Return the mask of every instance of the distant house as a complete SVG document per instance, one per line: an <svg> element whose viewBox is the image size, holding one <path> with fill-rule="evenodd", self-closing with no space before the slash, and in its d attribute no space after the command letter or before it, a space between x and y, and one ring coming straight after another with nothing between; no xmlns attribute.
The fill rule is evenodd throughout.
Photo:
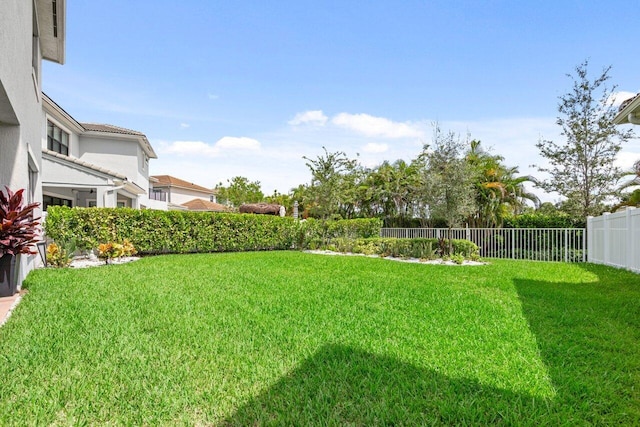
<svg viewBox="0 0 640 427"><path fill-rule="evenodd" d="M79 122L43 93L43 108L46 133L42 139L42 178L43 208L53 205L64 205L72 207L118 207L168 209L166 203L148 198L149 180L149 160L157 157L146 136L140 132L111 125Z"/></svg>
<svg viewBox="0 0 640 427"><path fill-rule="evenodd" d="M637 95L623 102L620 107L618 113L613 120L614 124L629 124L640 125L640 94Z"/></svg>
<svg viewBox="0 0 640 427"><path fill-rule="evenodd" d="M199 211L222 212L226 212L230 210L227 207L221 204L201 199L194 199L181 205L192 211Z"/></svg>
<svg viewBox="0 0 640 427"><path fill-rule="evenodd" d="M156 197L166 199L170 209L181 209L215 211L221 211L228 210L222 205L216 203L216 191L169 175L155 175L150 178L152 182L151 197Z"/></svg>
<svg viewBox="0 0 640 427"><path fill-rule="evenodd" d="M43 58L63 65L65 58L66 12L66 0L33 0L31 1L2 1L0 8L0 188L7 186L13 190L26 189L25 193L27 202L41 202L42 198L41 182L42 178L41 150L42 124L41 67ZM37 255L26 255L19 258L18 273L19 286L28 272L34 267ZM40 216L39 208L34 215Z"/></svg>

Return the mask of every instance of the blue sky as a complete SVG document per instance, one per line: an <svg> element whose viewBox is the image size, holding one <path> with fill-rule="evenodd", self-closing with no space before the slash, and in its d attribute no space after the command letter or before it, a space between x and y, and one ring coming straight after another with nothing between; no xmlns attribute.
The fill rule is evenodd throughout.
<svg viewBox="0 0 640 427"><path fill-rule="evenodd" d="M542 163L534 144L541 138L561 139L556 121L558 97L572 88L567 74L587 58L593 78L610 64L612 81L625 98L640 91L640 58L636 53L637 17L628 1L344 1L238 1L184 0L180 2L134 0L101 2L69 0L67 4L67 42L65 66L47 63L43 71L43 90L79 121L108 123L145 132L159 157L151 162L151 174L170 174L210 188L237 175L261 182L264 193L285 192L311 178L302 156L317 157L324 146L330 151L342 151L371 167L385 160L412 159L431 138L433 123L479 140L525 174L540 175L529 165ZM637 138L624 146L618 164L627 167L640 157L640 142ZM543 200L556 200L557 196L545 195Z"/></svg>

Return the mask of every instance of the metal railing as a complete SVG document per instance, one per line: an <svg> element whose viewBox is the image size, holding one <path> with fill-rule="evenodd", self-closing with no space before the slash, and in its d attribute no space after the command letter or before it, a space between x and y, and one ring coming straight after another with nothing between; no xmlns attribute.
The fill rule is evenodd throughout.
<svg viewBox="0 0 640 427"><path fill-rule="evenodd" d="M166 202L167 200L167 193L159 191L154 191L150 188L148 198L151 200L161 201Z"/></svg>
<svg viewBox="0 0 640 427"><path fill-rule="evenodd" d="M487 228L455 228L450 231L452 239L465 239L473 242L480 248L480 257L496 258L570 262L586 262L586 229L578 228L569 229L551 228L503 229ZM448 229L444 228L382 228L380 237L403 238L448 238Z"/></svg>

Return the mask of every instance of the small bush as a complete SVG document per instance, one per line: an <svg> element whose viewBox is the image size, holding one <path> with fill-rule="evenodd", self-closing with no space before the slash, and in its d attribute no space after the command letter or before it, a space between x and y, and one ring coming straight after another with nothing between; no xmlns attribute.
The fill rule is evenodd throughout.
<svg viewBox="0 0 640 427"><path fill-rule="evenodd" d="M50 243L47 247L46 251L47 257L46 256L47 265L57 268L64 268L69 266L71 262L71 256L65 248L55 243Z"/></svg>

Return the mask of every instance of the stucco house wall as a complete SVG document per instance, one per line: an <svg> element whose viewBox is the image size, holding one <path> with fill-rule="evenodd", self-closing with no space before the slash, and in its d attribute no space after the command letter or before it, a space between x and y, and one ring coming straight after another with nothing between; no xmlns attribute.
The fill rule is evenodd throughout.
<svg viewBox="0 0 640 427"><path fill-rule="evenodd" d="M17 1L0 2L0 188L7 186L13 190L26 189L25 194L28 202L42 202L41 149L40 139L43 132L41 86L41 68L42 58L62 64L64 59L66 0L59 0L55 3L56 15L53 14L54 6L52 0ZM37 256L25 256L19 256L18 271L18 287L35 264ZM41 209L36 209L35 216L41 216Z"/></svg>
<svg viewBox="0 0 640 427"><path fill-rule="evenodd" d="M38 172L40 168L40 129L41 106L40 93L41 63L42 57L37 39L34 40L33 33L38 31L34 18L34 9L31 1L3 2L0 13L0 86L0 185L8 186L14 190L29 187L29 163ZM32 184L34 192L30 195L33 201L38 201L42 196L37 182Z"/></svg>
<svg viewBox="0 0 640 427"><path fill-rule="evenodd" d="M201 192L181 188L177 187L172 187L170 191L170 198L169 202L180 205L190 201L197 198L209 201L210 200L210 196Z"/></svg>
<svg viewBox="0 0 640 427"><path fill-rule="evenodd" d="M139 174L138 165L140 161L138 145L135 141L125 140L119 140L111 138L104 138L93 136L82 136L80 139L80 159L89 163L95 164L124 175L144 189L148 189L148 178Z"/></svg>

